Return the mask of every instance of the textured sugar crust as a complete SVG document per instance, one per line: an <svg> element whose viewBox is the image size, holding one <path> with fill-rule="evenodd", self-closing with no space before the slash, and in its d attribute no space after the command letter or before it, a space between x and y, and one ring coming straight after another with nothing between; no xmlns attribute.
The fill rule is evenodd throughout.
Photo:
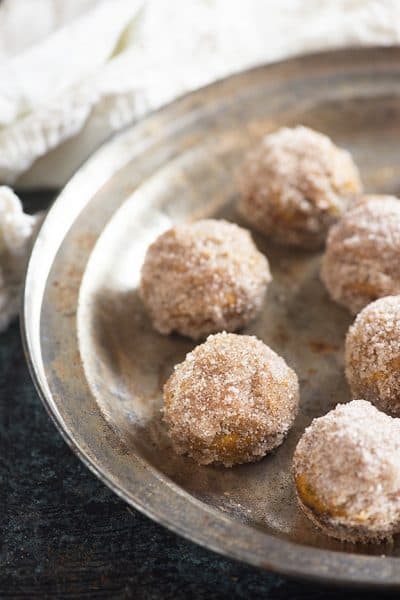
<svg viewBox="0 0 400 600"><path fill-rule="evenodd" d="M238 206L239 212L253 227L280 244L315 249L323 247L329 227L338 220L362 189L359 173L349 153L335 146L327 136L302 126L291 128L283 128L264 137L260 145L249 154L239 175L239 185L242 193Z"/></svg>
<svg viewBox="0 0 400 600"><path fill-rule="evenodd" d="M247 325L257 314L262 306L267 286L272 279L267 258L258 251L248 231L234 224L221 220L206 219L189 224L181 224L162 234L148 249L142 270L140 290L141 296L155 328L162 334L177 332L198 340L218 331L234 331Z"/></svg>
<svg viewBox="0 0 400 600"><path fill-rule="evenodd" d="M359 526L353 527L345 525L336 520L317 513L304 504L300 496L296 494L299 506L305 515L323 534L336 539L342 542L347 542L355 544L360 543L366 544L369 543L378 543L391 540L393 536L397 534L400 530L397 523L385 529L372 531L366 526Z"/></svg>
<svg viewBox="0 0 400 600"><path fill-rule="evenodd" d="M400 531L400 421L380 412L369 401L355 400L345 405L339 405L323 417L315 419L305 431L296 448L293 460L293 472L300 505L305 514L325 533L342 541L365 542L385 539Z"/></svg>
<svg viewBox="0 0 400 600"><path fill-rule="evenodd" d="M389 296L378 300L370 304L361 311L347 333L345 351L346 376L354 397L362 397L373 403L379 408L394 416L400 416L400 296Z"/></svg>
<svg viewBox="0 0 400 600"><path fill-rule="evenodd" d="M361 309L372 301L384 296L400 294L400 200L393 196L374 196L364 197L330 230L321 269L321 278L333 300L344 306L354 314L358 313Z"/></svg>
<svg viewBox="0 0 400 600"><path fill-rule="evenodd" d="M299 388L297 376L281 357L255 337L224 333L208 336L207 342L198 346L177 366L164 387L164 418L175 449L179 454L187 454L200 464L221 463L228 467L235 464L256 461L281 444L293 423L298 410Z"/></svg>

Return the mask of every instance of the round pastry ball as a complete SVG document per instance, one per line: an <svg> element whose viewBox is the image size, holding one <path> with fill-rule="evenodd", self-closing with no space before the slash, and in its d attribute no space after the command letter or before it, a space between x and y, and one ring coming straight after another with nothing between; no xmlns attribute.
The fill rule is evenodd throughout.
<svg viewBox="0 0 400 600"><path fill-rule="evenodd" d="M245 326L256 316L262 306L267 285L271 280L269 265L265 256L258 251L248 231L234 224L221 220L206 219L192 223L178 225L160 235L148 249L142 270L140 288L141 296L156 330L163 334L174 332L197 339L222 330L233 331Z"/></svg>
<svg viewBox="0 0 400 600"><path fill-rule="evenodd" d="M321 277L333 300L346 307L351 312L355 314L372 301L384 296L400 294L400 200L392 196L364 196L351 210L349 210L343 217L329 232L326 249L322 262Z"/></svg>
<svg viewBox="0 0 400 600"><path fill-rule="evenodd" d="M228 467L235 464L256 461L281 444L293 423L297 412L299 399L299 388L297 376L281 357L255 337L224 333L211 336L186 356L184 362L178 364L164 387L164 416L173 445L179 454L187 454L200 464L221 463Z"/></svg>
<svg viewBox="0 0 400 600"><path fill-rule="evenodd" d="M241 196L238 207L239 212L253 227L273 240L284 245L302 247L308 249L318 249L324 245L329 227L338 220L361 190L360 175L348 151L339 148L326 136L306 127L298 126L294 128L282 128L264 137L259 147L249 154L242 169L240 177Z"/></svg>
<svg viewBox="0 0 400 600"><path fill-rule="evenodd" d="M346 376L354 397L362 397L372 402L379 408L395 416L400 416L400 296L389 296L378 300L370 304L361 311L347 333L345 352Z"/></svg>
<svg viewBox="0 0 400 600"><path fill-rule="evenodd" d="M345 405L340 405L323 417L314 420L306 430L298 444L294 455L293 468L298 500L301 508L314 524L326 534L343 541L355 542L366 542L382 540L400 531L400 420L389 417L364 400L355 400Z"/></svg>

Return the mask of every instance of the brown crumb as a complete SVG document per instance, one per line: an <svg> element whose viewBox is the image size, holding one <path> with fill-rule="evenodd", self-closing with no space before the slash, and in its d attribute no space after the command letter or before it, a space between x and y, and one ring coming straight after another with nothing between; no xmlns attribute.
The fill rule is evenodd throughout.
<svg viewBox="0 0 400 600"><path fill-rule="evenodd" d="M310 340L309 342L309 346L312 352L316 354L327 354L337 352L340 348L336 345L330 344L326 342L317 340Z"/></svg>

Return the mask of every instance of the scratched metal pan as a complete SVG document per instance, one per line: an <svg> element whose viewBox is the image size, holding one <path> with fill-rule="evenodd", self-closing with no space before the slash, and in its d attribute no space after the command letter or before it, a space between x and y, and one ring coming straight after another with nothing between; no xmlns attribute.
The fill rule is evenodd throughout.
<svg viewBox="0 0 400 600"><path fill-rule="evenodd" d="M222 554L291 576L365 586L400 587L400 544L358 546L331 541L313 528L296 506L290 468L295 443L311 420L350 398L343 374L343 338L351 320L349 314L330 301L318 278L320 255L274 247L255 233L257 246L269 256L274 278L261 315L244 332L256 335L281 354L298 373L301 384L301 411L286 442L272 455L255 464L232 468L196 466L190 459L174 455L160 417L163 382L194 344L178 336L164 337L154 332L136 291L145 250L156 236L175 223L212 215L237 221L235 171L245 153L262 135L281 126L302 123L327 133L336 143L350 149L360 167L367 191L393 193L400 192L400 49L388 48L338 51L302 57L238 74L176 101L108 142L79 170L54 203L37 238L28 269L23 310L23 329L28 361L42 400L68 444L96 475L127 502L178 533Z"/></svg>

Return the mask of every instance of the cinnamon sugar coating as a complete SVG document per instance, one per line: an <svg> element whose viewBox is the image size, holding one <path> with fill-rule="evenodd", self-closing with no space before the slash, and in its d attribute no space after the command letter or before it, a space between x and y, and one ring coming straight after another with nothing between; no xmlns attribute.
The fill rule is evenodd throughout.
<svg viewBox="0 0 400 600"><path fill-rule="evenodd" d="M298 409L299 389L297 376L281 357L255 337L224 333L208 336L206 341L188 354L183 362L177 365L164 387L164 418L176 451L180 454L187 454L200 464L221 463L228 467L235 464L256 461L281 444L293 423Z"/></svg>
<svg viewBox="0 0 400 600"><path fill-rule="evenodd" d="M140 293L155 328L162 334L177 332L195 339L203 338L212 333L223 330L234 331L245 326L256 316L262 306L267 286L272 279L267 258L258 251L248 231L234 224L221 220L207 219L188 224L180 224L163 233L148 249L141 274Z"/></svg>
<svg viewBox="0 0 400 600"><path fill-rule="evenodd" d="M321 277L332 298L355 314L372 301L384 296L400 294L400 200L393 196L366 195L334 225L329 233L321 270Z"/></svg>
<svg viewBox="0 0 400 600"><path fill-rule="evenodd" d="M378 300L370 304L361 311L347 333L345 353L346 376L354 397L362 397L373 403L379 408L394 416L400 416L400 296L389 296Z"/></svg>
<svg viewBox="0 0 400 600"><path fill-rule="evenodd" d="M320 248L324 244L329 227L338 220L352 202L354 197L361 192L361 184L358 171L348 151L336 147L328 137L304 126L298 126L292 129L285 127L265 136L259 146L250 152L242 168L239 180L241 195L238 207L239 212L253 227L280 244L311 249Z"/></svg>
<svg viewBox="0 0 400 600"><path fill-rule="evenodd" d="M378 541L387 538L400 531L400 421L381 412L365 400L355 400L347 404L338 406L323 417L315 419L305 431L296 448L293 461L293 470L299 504L308 518L326 534L343 541L358 542Z"/></svg>

